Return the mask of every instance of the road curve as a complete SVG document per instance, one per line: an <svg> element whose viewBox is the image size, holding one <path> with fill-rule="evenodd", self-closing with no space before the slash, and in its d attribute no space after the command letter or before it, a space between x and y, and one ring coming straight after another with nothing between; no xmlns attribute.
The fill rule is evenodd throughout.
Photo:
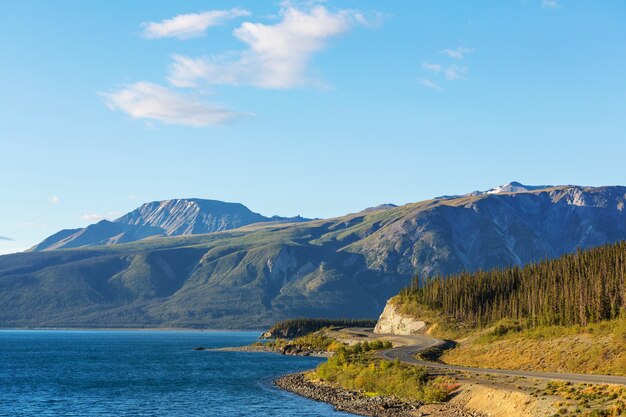
<svg viewBox="0 0 626 417"><path fill-rule="evenodd" d="M556 380L560 380L574 383L613 384L626 385L626 377L618 376L587 374L576 374L549 372L534 372L530 371L498 369L480 368L452 365L432 362L416 359L414 355L434 347L440 346L445 343L443 340L421 335L412 335L410 336L402 336L403 339L410 339L410 343L403 346L378 352L377 355L382 358L390 360L397 359L405 363L439 369L445 369L449 370L488 374L493 374L507 376ZM377 335L368 330L356 327L353 331L363 334L365 330L372 338L386 338L393 339L397 335L387 335L383 334Z"/></svg>

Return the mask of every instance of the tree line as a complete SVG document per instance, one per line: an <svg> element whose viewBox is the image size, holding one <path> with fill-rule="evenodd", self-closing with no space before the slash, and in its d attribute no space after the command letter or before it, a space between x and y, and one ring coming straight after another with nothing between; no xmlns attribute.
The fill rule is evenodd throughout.
<svg viewBox="0 0 626 417"><path fill-rule="evenodd" d="M267 332L273 337L293 338L306 335L326 327L374 327L376 324L376 320L366 319L338 319L316 318L297 318L295 319L290 319L279 322L273 325Z"/></svg>
<svg viewBox="0 0 626 417"><path fill-rule="evenodd" d="M443 312L471 326L482 326L505 318L524 319L530 327L545 325L585 325L596 322L613 319L626 314L626 241L568 254L556 259L546 260L521 267L500 268L487 271L467 272L421 280L415 276L410 288L403 289L400 294L400 303L415 302Z"/></svg>

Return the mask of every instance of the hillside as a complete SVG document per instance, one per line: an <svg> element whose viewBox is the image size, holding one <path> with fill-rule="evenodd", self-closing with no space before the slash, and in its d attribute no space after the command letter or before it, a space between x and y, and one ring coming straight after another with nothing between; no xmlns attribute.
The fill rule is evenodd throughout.
<svg viewBox="0 0 626 417"><path fill-rule="evenodd" d="M376 318L382 310L386 301L408 283L416 273L427 276L523 264L626 238L626 214L623 210L626 187L554 187L439 198L398 207L389 205L332 219L303 222L264 222L206 234L158 236L136 241L72 249L23 253L0 257L0 326L154 326L260 328L282 319L295 317ZM180 224L170 224L155 218L132 225L178 232L194 230Z"/></svg>
<svg viewBox="0 0 626 417"><path fill-rule="evenodd" d="M585 325L618 318L622 309L626 309L626 241L569 254L556 259L546 260L521 267L513 267L455 274L423 280L400 292L400 298L405 303L413 303L433 309L455 318L471 327L479 327L505 319L523 319L532 327L543 325Z"/></svg>
<svg viewBox="0 0 626 417"><path fill-rule="evenodd" d="M578 373L582 372L626 375L626 242L623 241L524 266L464 273L424 280L403 290L389 304L402 314L429 324L429 332L443 338L459 339L461 343L455 349L445 352L441 359L448 363L470 366Z"/></svg>

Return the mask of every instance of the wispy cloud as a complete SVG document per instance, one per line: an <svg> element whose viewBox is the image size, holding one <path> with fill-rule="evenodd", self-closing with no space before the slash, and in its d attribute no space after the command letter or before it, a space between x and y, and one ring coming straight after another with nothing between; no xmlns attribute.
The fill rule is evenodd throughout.
<svg viewBox="0 0 626 417"><path fill-rule="evenodd" d="M467 68L454 65L452 65L444 69L444 74L447 80L452 81L462 79L465 72L467 72Z"/></svg>
<svg viewBox="0 0 626 417"><path fill-rule="evenodd" d="M14 239L8 237L2 236L0 236L0 241L14 241Z"/></svg>
<svg viewBox="0 0 626 417"><path fill-rule="evenodd" d="M27 246L17 246L11 245L8 247L0 247L0 255L4 255L22 252L30 248Z"/></svg>
<svg viewBox="0 0 626 417"><path fill-rule="evenodd" d="M429 62L425 62L422 64L423 68L424 68L430 71L435 72L439 72L443 71L443 66L439 64L434 64Z"/></svg>
<svg viewBox="0 0 626 417"><path fill-rule="evenodd" d="M544 8L548 8L555 9L559 7L559 4L557 0L542 0L542 7Z"/></svg>
<svg viewBox="0 0 626 417"><path fill-rule="evenodd" d="M21 222L16 224L18 225L16 226L24 228L37 227L47 227L48 225L43 223L31 222Z"/></svg>
<svg viewBox="0 0 626 417"><path fill-rule="evenodd" d="M93 213L83 214L81 217L83 220L91 222L95 222L106 219L112 219L120 216L122 213L118 211L112 211L105 214Z"/></svg>
<svg viewBox="0 0 626 417"><path fill-rule="evenodd" d="M466 65L462 65L460 61L464 60L466 55L474 52L474 48L462 47L442 49L439 53L447 57L447 62L442 63L426 61L422 63L422 67L434 75L434 77L442 77L449 81L454 81L464 79L466 74L469 70ZM422 86L435 89L442 90L438 83L435 82L429 78L424 78L419 82Z"/></svg>
<svg viewBox="0 0 626 417"><path fill-rule="evenodd" d="M84 220L89 221L97 221L102 220L106 218L106 216L99 214L94 213L90 214L84 214L80 217Z"/></svg>
<svg viewBox="0 0 626 417"><path fill-rule="evenodd" d="M165 87L149 82L138 82L113 92L101 93L107 106L114 110L121 110L133 118L154 120L169 124L192 126L196 127L223 124L244 115L204 101L193 95L181 93Z"/></svg>
<svg viewBox="0 0 626 417"><path fill-rule="evenodd" d="M234 36L248 46L246 50L226 53L217 56L194 58L174 54L168 78L173 85L181 87L193 87L200 83L210 84L247 85L270 89L284 89L317 83L308 76L308 65L313 55L326 47L328 40L346 32L356 25L366 25L369 21L359 12L351 10L330 11L325 7L318 5L308 10L303 10L290 6L283 6L280 12L280 21L274 24L245 22L233 32Z"/></svg>
<svg viewBox="0 0 626 417"><path fill-rule="evenodd" d="M444 75L447 80L452 81L462 79L465 72L467 72L467 68L453 64L445 67L439 64L433 64L428 62L424 62L422 66L429 71L436 73L440 73Z"/></svg>
<svg viewBox="0 0 626 417"><path fill-rule="evenodd" d="M60 202L60 198L58 196L54 195L50 197L49 196L48 202L52 204L58 204Z"/></svg>
<svg viewBox="0 0 626 417"><path fill-rule="evenodd" d="M474 52L474 49L465 47L459 47L455 49L444 49L440 51L440 54L442 54L454 59L459 60L460 60L464 59L465 55Z"/></svg>
<svg viewBox="0 0 626 417"><path fill-rule="evenodd" d="M251 13L246 10L238 8L228 10L213 10L200 13L183 14L157 22L148 22L142 23L143 32L143 36L148 39L156 39L170 37L174 37L183 40L198 37L204 35L209 27L217 26L222 24L231 19L244 16L249 16Z"/></svg>
<svg viewBox="0 0 626 417"><path fill-rule="evenodd" d="M419 83L423 86L429 88L440 91L442 90L440 86L431 80L430 79L422 78Z"/></svg>

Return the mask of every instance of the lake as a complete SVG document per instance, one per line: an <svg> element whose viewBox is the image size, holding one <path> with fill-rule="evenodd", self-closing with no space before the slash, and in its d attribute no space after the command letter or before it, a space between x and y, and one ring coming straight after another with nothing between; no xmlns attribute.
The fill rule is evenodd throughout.
<svg viewBox="0 0 626 417"><path fill-rule="evenodd" d="M284 374L312 368L323 359L307 357L296 357L265 353L194 351L194 346L217 347L246 345L254 341L259 332L132 331L0 330L0 416L161 416L166 417L201 416L273 416L280 417L303 416L351 416L333 410L331 406L311 401L275 388L271 383L272 379Z"/></svg>

